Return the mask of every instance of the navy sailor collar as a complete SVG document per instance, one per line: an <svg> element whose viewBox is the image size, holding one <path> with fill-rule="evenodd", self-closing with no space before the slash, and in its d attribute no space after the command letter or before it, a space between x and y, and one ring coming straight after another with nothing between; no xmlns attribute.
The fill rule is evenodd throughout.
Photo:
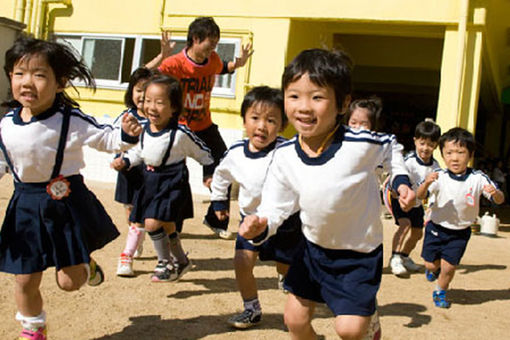
<svg viewBox="0 0 510 340"><path fill-rule="evenodd" d="M415 151L414 154L414 155L418 164L424 166L429 166L433 165L433 164L435 160L433 157L434 156L431 156L428 162L424 162Z"/></svg>
<svg viewBox="0 0 510 340"><path fill-rule="evenodd" d="M248 158L253 159L263 158L264 157L276 147L276 145L277 139L276 139L270 144L263 149L259 151L255 152L250 151L249 148L249 139L245 139L243 147L244 151L244 155Z"/></svg>
<svg viewBox="0 0 510 340"><path fill-rule="evenodd" d="M35 122L47 119L49 118L58 112L64 112L64 106L60 104L56 99L50 108L39 114L35 116L32 116L29 122L24 122L21 117L21 111L23 108L23 106L18 107L13 110L13 120L14 124L19 125L26 125Z"/></svg>
<svg viewBox="0 0 510 340"><path fill-rule="evenodd" d="M332 142L328 148L322 153L316 157L311 157L306 154L301 147L298 134L295 137L295 149L299 158L307 165L321 165L326 163L333 158L337 151L341 148L344 137L345 131L345 127L342 125L340 125L333 138Z"/></svg>
<svg viewBox="0 0 510 340"><path fill-rule="evenodd" d="M472 175L473 169L471 168L467 168L465 172L462 174L455 174L448 169L446 169L447 172L450 178L457 181L464 181L468 178L471 173Z"/></svg>

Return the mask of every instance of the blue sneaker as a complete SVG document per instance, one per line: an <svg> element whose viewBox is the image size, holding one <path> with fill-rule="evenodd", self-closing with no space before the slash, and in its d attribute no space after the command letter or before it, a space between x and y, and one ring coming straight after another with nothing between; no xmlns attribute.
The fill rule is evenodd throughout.
<svg viewBox="0 0 510 340"><path fill-rule="evenodd" d="M440 272L440 270L439 268L436 272L432 272L428 270L425 270L426 279L430 282L432 282L436 280L439 276Z"/></svg>
<svg viewBox="0 0 510 340"><path fill-rule="evenodd" d="M437 291L434 291L433 294L433 300L435 304L436 307L443 308L449 308L451 304L446 299L446 294L445 290L441 290Z"/></svg>

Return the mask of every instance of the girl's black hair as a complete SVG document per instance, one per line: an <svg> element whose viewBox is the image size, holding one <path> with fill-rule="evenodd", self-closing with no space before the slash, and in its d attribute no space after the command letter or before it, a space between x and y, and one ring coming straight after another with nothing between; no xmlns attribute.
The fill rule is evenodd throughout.
<svg viewBox="0 0 510 340"><path fill-rule="evenodd" d="M148 79L144 86L144 93L150 84L156 84L165 85L167 90L167 96L170 101L171 107L175 110L170 120L170 125L174 126L178 123L179 117L182 112L183 108L183 96L181 87L179 81L175 78L171 76L166 75L159 73L155 73L152 77Z"/></svg>
<svg viewBox="0 0 510 340"><path fill-rule="evenodd" d="M417 139L421 138L425 139L429 139L433 142L438 142L441 135L441 129L431 118L426 118L425 120L417 124L415 131L414 137Z"/></svg>
<svg viewBox="0 0 510 340"><path fill-rule="evenodd" d="M217 25L212 17L198 17L190 24L188 28L187 41L187 48L191 47L193 44L193 38L196 37L200 40L198 41L201 42L207 38L220 38L220 29L218 25Z"/></svg>
<svg viewBox="0 0 510 340"><path fill-rule="evenodd" d="M312 82L321 87L330 87L334 90L338 112L341 113L343 109L343 103L347 96L351 94L352 90L352 75L353 64L351 58L344 52L339 50L331 51L320 49L309 49L301 52L285 68L282 78L282 90L285 92L290 83L297 81L306 73Z"/></svg>
<svg viewBox="0 0 510 340"><path fill-rule="evenodd" d="M135 108L138 106L133 101L132 96L133 98L133 91L135 86L140 80L149 79L154 73L153 71L147 68L143 67L139 67L131 74L128 87L125 93L124 98L124 102L127 108Z"/></svg>
<svg viewBox="0 0 510 340"><path fill-rule="evenodd" d="M467 148L470 155L473 155L476 146L475 142L474 137L470 132L460 127L456 127L449 130L442 135L439 139L439 145L442 154L446 142L451 142L458 143L459 145Z"/></svg>
<svg viewBox="0 0 510 340"><path fill-rule="evenodd" d="M282 123L282 127L286 126L288 119L284 111L284 104L283 95L282 91L278 89L265 86L258 86L250 90L245 96L242 103L241 108L241 114L244 123L247 110L254 105L261 103L276 106L280 110L281 114Z"/></svg>
<svg viewBox="0 0 510 340"><path fill-rule="evenodd" d="M377 131L379 127L379 121L382 109L382 101L379 97L374 95L367 98L358 99L351 102L347 113L345 117L345 123L347 124L354 110L358 108L363 108L369 111L368 117L371 125L371 130Z"/></svg>
<svg viewBox="0 0 510 340"><path fill-rule="evenodd" d="M47 63L51 67L60 86L64 87L69 84L78 92L71 81L77 78L84 82L86 86L95 90L95 81L91 71L85 64L83 60L79 56L78 52L74 50L71 46L51 41L36 39L27 35L22 34L14 43L12 47L5 52L5 60L4 71L10 80L10 74L13 70L16 64L21 61L28 61L34 56L40 55L46 58ZM56 94L56 100L68 105L75 107L80 106L63 91ZM14 107L22 106L18 101L12 99L2 104L5 106Z"/></svg>

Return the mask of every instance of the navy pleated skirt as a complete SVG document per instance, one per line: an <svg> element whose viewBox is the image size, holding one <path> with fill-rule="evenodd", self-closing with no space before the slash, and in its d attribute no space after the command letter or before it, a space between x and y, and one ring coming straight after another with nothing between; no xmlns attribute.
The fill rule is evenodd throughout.
<svg viewBox="0 0 510 340"><path fill-rule="evenodd" d="M96 197L85 185L81 175L75 175L66 178L70 183L71 194L59 201L52 199L46 191L46 183L15 183L15 190L8 206L0 234L0 271L16 274L26 274L43 271L49 267L55 266L58 271L64 267L90 262L90 252L99 249L116 238L120 234L102 205Z"/></svg>
<svg viewBox="0 0 510 340"><path fill-rule="evenodd" d="M185 219L193 217L193 204L191 191L189 183L189 175L187 167L184 162L156 168L152 171L144 170L144 181L142 186L139 191L135 194L134 206L129 219L133 222L144 223L145 218L150 218L160 220L166 222L181 222Z"/></svg>
<svg viewBox="0 0 510 340"><path fill-rule="evenodd" d="M123 170L118 172L115 193L115 201L125 204L133 204L133 200L136 192L140 189L143 183L143 170L144 166L141 164L128 170Z"/></svg>

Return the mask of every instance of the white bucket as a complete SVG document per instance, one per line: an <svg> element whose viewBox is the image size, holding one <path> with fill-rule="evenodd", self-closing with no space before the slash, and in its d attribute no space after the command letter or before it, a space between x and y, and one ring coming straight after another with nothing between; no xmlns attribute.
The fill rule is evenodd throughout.
<svg viewBox="0 0 510 340"><path fill-rule="evenodd" d="M484 216L480 219L480 234L488 236L493 236L493 237L497 236L500 220L495 216L497 215L490 216L487 211Z"/></svg>

